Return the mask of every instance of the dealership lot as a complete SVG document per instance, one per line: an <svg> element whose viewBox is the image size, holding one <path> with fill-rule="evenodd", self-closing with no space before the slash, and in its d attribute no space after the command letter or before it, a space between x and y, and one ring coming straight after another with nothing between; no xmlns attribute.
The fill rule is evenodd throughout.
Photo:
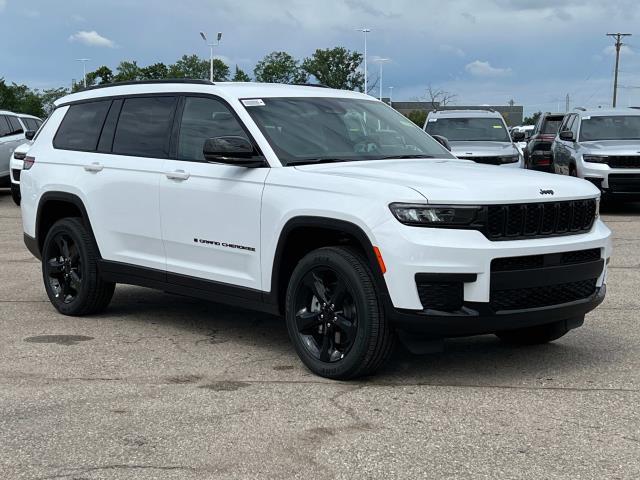
<svg viewBox="0 0 640 480"><path fill-rule="evenodd" d="M608 296L604 304L588 316L585 326L553 344L521 349L506 346L491 336L446 341L446 352L416 357L400 350L381 373L365 381L340 383L313 376L302 366L289 342L284 323L278 318L134 287L120 286L107 313L82 319L57 315L44 294L39 263L23 248L20 213L6 190L0 192L0 460L0 478L110 479L115 478L315 478L423 477L528 478L640 478L640 332L638 314L640 307L640 204L614 205L602 213L614 233L614 253L610 267Z"/></svg>

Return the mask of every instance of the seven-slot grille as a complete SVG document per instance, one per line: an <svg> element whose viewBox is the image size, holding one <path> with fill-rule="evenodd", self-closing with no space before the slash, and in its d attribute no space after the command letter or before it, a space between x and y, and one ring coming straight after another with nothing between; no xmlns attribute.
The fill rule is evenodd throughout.
<svg viewBox="0 0 640 480"><path fill-rule="evenodd" d="M492 205L488 207L487 227L484 234L491 240L508 240L581 233L591 230L596 214L596 199L591 199L570 201L504 205Z"/></svg>

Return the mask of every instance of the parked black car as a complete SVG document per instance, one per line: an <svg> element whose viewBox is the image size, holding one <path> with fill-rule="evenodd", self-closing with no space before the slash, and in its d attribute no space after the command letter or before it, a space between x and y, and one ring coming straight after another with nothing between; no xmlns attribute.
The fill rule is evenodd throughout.
<svg viewBox="0 0 640 480"><path fill-rule="evenodd" d="M523 152L524 156L525 168L542 171L553 172L553 160L551 152L551 146L553 142L565 115L563 114L553 114L548 112L541 115L529 140Z"/></svg>

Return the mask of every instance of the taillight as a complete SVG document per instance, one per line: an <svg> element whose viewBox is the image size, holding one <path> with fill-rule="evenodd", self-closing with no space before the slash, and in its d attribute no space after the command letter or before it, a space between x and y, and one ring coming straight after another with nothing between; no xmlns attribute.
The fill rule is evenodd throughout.
<svg viewBox="0 0 640 480"><path fill-rule="evenodd" d="M22 152L16 152L18 151L14 152L13 158L17 160L24 160L25 156L26 158L26 153Z"/></svg>
<svg viewBox="0 0 640 480"><path fill-rule="evenodd" d="M27 156L24 157L23 166L23 170L29 170L34 165L35 161L35 157Z"/></svg>

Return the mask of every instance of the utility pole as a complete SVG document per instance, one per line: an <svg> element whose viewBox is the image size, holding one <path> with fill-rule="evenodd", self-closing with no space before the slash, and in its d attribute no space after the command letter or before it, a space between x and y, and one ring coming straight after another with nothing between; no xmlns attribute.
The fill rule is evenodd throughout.
<svg viewBox="0 0 640 480"><path fill-rule="evenodd" d="M76 59L76 61L82 62L83 66L83 85L85 89L87 87L86 76L86 63L92 59L88 58L78 58L80 59Z"/></svg>
<svg viewBox="0 0 640 480"><path fill-rule="evenodd" d="M566 94L565 105L565 112L568 112L570 108L570 97L569 93Z"/></svg>
<svg viewBox="0 0 640 480"><path fill-rule="evenodd" d="M618 77L619 64L620 50L623 45L622 40L623 37L631 36L633 34L623 33L607 33L606 36L614 37L616 41L615 45L616 51L616 57L614 78L613 101L613 107L616 108L617 99Z"/></svg>
<svg viewBox="0 0 640 480"><path fill-rule="evenodd" d="M367 34L371 32L371 29L363 27L356 30L363 33L364 37L364 93L368 95L368 81L367 58Z"/></svg>
<svg viewBox="0 0 640 480"><path fill-rule="evenodd" d="M200 32L201 37L210 48L210 80L213 84L213 70L214 50L214 46L219 46L222 38L222 33L220 32L217 33L217 42L209 42L207 37L204 32Z"/></svg>

